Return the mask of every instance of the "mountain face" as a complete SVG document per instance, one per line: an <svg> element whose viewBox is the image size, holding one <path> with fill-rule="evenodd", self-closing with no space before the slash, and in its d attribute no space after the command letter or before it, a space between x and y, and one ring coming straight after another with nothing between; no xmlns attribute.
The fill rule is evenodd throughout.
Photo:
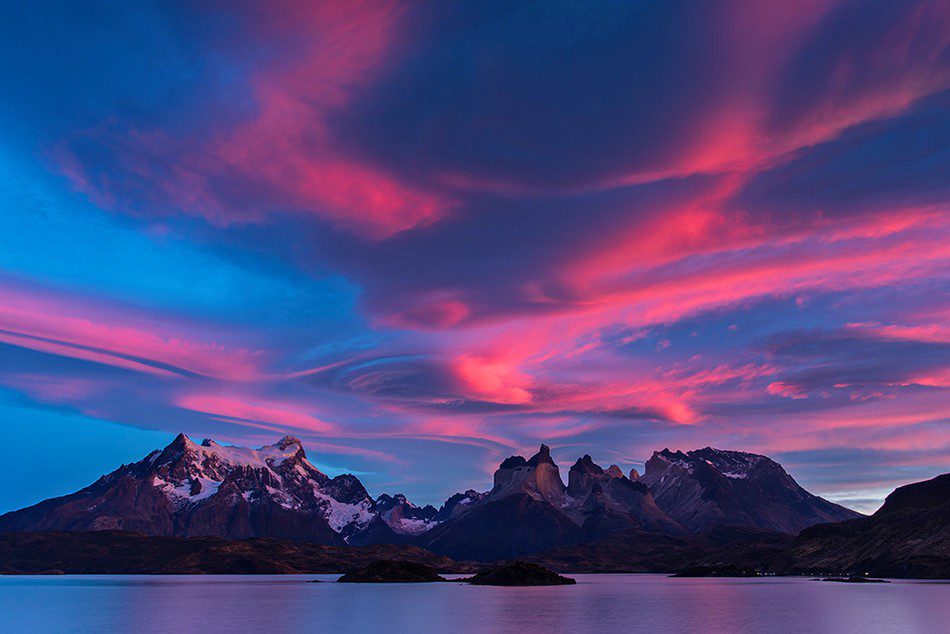
<svg viewBox="0 0 950 634"><path fill-rule="evenodd" d="M569 472L569 484L565 486L547 445L543 445L529 460L517 455L506 459L495 472L493 489L485 496L469 496L470 501L435 528L421 535L415 543L438 553L457 558L484 560L515 557L559 547L579 544L615 531L631 528L679 533L685 532L684 528L657 507L648 488L625 477L618 467L604 470L588 456L579 459Z"/></svg>
<svg viewBox="0 0 950 634"><path fill-rule="evenodd" d="M743 452L719 450L709 447L685 453L666 449L654 453L645 465L645 474L637 480L650 488L658 506L682 525L693 531L699 531L719 525L745 527L794 534L812 525L858 518L862 515L807 492L778 464L765 456Z"/></svg>
<svg viewBox="0 0 950 634"><path fill-rule="evenodd" d="M378 520L386 527L389 541L395 542L403 532L414 533L416 529L394 505L382 516L360 481L350 474L329 478L309 462L299 439L288 435L275 444L255 449L220 445L207 439L198 445L181 434L162 450L153 452L137 463L122 466L79 492L0 516L0 532L21 531L55 531L128 530L156 536L217 536L230 538L271 537L338 546L356 540ZM412 506L400 495L402 505Z"/></svg>

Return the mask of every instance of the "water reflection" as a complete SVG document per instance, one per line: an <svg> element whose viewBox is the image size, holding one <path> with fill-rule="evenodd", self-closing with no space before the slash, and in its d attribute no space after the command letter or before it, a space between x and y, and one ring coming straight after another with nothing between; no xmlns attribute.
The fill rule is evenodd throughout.
<svg viewBox="0 0 950 634"><path fill-rule="evenodd" d="M883 585L824 584L796 578L744 579L673 579L656 575L578 575L578 585L540 588L471 587L455 583L415 585L346 585L332 583L336 575L309 576L124 576L0 577L0 632L133 632L183 634L196 631L219 631L436 632L587 632L594 629L612 632L644 631L653 634L665 632L942 632L950 621L950 584L899 582ZM316 577L329 583L306 583Z"/></svg>

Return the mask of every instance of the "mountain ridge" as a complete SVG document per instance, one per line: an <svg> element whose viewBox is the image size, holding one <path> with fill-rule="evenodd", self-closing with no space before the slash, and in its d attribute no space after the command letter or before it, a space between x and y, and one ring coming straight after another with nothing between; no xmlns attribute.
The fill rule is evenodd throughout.
<svg viewBox="0 0 950 634"><path fill-rule="evenodd" d="M45 531L132 530L146 535L187 537L218 536L233 539L268 537L329 545L413 544L458 559L488 560L525 555L594 541L626 531L682 536L720 524L790 533L830 518L850 519L861 515L813 496L799 486L779 465L765 456L707 448L688 452L654 451L643 476L629 478L616 464L604 469L585 454L570 467L566 485L547 444L530 457L512 456L501 462L486 493L472 489L450 496L441 507L415 505L402 494L381 493L374 499L355 475L326 476L310 462L299 438L290 435L256 449L219 444L208 438L197 444L181 433L169 445L136 462L122 466L79 491L0 516L0 532ZM755 489L753 508L738 498Z"/></svg>
<svg viewBox="0 0 950 634"><path fill-rule="evenodd" d="M814 524L860 518L861 514L807 492L778 463L763 455L707 447L687 452L664 450L655 452L645 464L645 473L638 480L651 488L658 506L692 531L702 531L717 525L741 526L784 533L795 533Z"/></svg>

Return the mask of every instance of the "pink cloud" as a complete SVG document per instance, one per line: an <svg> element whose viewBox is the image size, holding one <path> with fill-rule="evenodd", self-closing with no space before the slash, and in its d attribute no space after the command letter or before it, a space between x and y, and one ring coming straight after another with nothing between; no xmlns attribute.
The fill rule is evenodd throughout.
<svg viewBox="0 0 950 634"><path fill-rule="evenodd" d="M163 376L172 376L185 372L232 380L244 381L260 376L259 366L263 356L262 352L239 348L231 348L217 341L209 332L187 325L170 326L151 316L138 315L119 306L100 305L86 299L43 293L38 288L24 289L10 285L0 287L0 341L40 351Z"/></svg>
<svg viewBox="0 0 950 634"><path fill-rule="evenodd" d="M313 432L328 432L334 429L333 425L314 416L310 408L302 405L268 399L248 398L214 394L193 394L178 398L175 403L180 407L219 418L255 422L285 427L297 428Z"/></svg>
<svg viewBox="0 0 950 634"><path fill-rule="evenodd" d="M938 343L950 343L950 327L943 323L923 324L883 324L875 322L859 322L846 324L846 328L859 332L872 334L887 339L922 341Z"/></svg>
<svg viewBox="0 0 950 634"><path fill-rule="evenodd" d="M776 381L771 383L766 387L769 394L785 398L796 399L803 399L808 397L807 391L801 387L781 381Z"/></svg>
<svg viewBox="0 0 950 634"><path fill-rule="evenodd" d="M416 186L370 164L344 156L334 144L327 118L335 110L348 106L356 89L367 84L399 38L398 23L404 7L383 1L329 5L322 3L299 3L260 12L246 38L261 38L264 44L292 42L292 50L255 72L249 82L257 112L247 120L225 129L178 135L159 129L139 129L109 121L66 140L51 151L51 157L78 189L100 205L161 215L170 206L182 212L201 215L217 226L259 221L274 211L300 211L316 215L336 225L375 240L437 221L453 204L442 195ZM75 148L88 143L111 155L111 163L100 169L79 159ZM115 169L126 172L125 180L113 178ZM244 41L229 46L247 47Z"/></svg>
<svg viewBox="0 0 950 634"><path fill-rule="evenodd" d="M506 404L522 404L530 402L532 397L527 385L528 379L527 375L520 372L504 358L489 358L467 355L462 355L454 360L454 370L463 387L471 397Z"/></svg>

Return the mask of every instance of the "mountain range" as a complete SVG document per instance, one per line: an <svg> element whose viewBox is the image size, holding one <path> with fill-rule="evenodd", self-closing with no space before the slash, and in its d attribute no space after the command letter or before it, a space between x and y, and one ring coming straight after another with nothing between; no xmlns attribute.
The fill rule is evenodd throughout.
<svg viewBox="0 0 950 634"><path fill-rule="evenodd" d="M86 531L125 530L150 536L247 538L265 537L333 546L388 544L416 545L457 560L488 561L592 543L622 534L686 537L720 526L792 534L815 524L857 519L864 516L806 492L779 464L762 455L708 448L688 452L654 451L642 476L631 470L629 478L616 464L604 469L585 454L570 467L566 486L546 444L532 457L513 456L503 461L495 472L489 492L470 490L450 496L440 508L413 505L403 494L385 494L372 498L357 477L347 474L330 478L309 462L300 440L292 435L257 449L221 445L208 439L197 444L181 433L164 449L154 451L139 461L119 468L80 491L0 516L0 532Z"/></svg>

